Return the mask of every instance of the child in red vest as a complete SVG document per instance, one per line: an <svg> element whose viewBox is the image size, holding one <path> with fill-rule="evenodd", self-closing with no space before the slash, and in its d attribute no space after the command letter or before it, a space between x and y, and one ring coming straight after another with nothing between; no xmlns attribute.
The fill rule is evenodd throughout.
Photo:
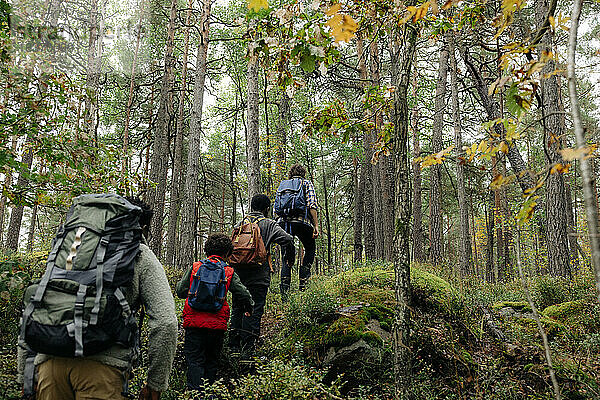
<svg viewBox="0 0 600 400"><path fill-rule="evenodd" d="M189 390L199 390L205 378L210 383L215 382L218 363L230 314L230 310L226 298L227 291L231 291L236 303L244 305L244 311L248 317L252 311L254 303L250 294L237 275L228 264L227 259L231 254L233 250L231 239L223 234L214 234L209 236L205 244L204 249L207 259L195 262L177 284L176 289L178 298L186 298L183 314L183 326L185 330L184 350L187 366L187 386ZM211 277L218 277L212 281L222 282L219 294L211 293L211 284L206 282L211 281ZM202 300L210 297L211 301L208 305ZM214 298L218 299L216 305Z"/></svg>

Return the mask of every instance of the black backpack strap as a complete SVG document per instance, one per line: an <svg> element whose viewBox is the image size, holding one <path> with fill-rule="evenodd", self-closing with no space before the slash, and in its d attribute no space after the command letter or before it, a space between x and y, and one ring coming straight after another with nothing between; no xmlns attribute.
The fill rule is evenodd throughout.
<svg viewBox="0 0 600 400"><path fill-rule="evenodd" d="M98 320L98 315L100 308L100 302L102 294L103 289L104 261L107 247L110 239L110 235L102 236L97 250L95 259L96 261L96 294L95 299L94 306L91 312L89 323L92 325L96 325ZM111 267L116 269L116 264Z"/></svg>
<svg viewBox="0 0 600 400"><path fill-rule="evenodd" d="M23 376L24 377L23 388L23 393L25 398L32 397L35 393L35 386L36 378L35 365L34 361L37 353L36 353L28 347L25 348L26 354L26 358Z"/></svg>
<svg viewBox="0 0 600 400"><path fill-rule="evenodd" d="M88 286L81 284L76 295L76 299L74 311L74 318L73 322L74 328L75 350L75 357L82 357L84 353L83 352L83 316L85 301L86 294Z"/></svg>

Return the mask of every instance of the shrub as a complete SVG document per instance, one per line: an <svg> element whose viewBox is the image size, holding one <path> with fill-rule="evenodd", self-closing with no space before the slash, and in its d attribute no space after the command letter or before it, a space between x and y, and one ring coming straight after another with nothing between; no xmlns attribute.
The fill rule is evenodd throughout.
<svg viewBox="0 0 600 400"><path fill-rule="evenodd" d="M289 298L289 305L286 314L286 319L289 327L310 326L317 323L325 318L329 315L335 312L338 303L335 297L321 281L314 281L306 291L297 293Z"/></svg>
<svg viewBox="0 0 600 400"><path fill-rule="evenodd" d="M47 257L47 253L43 252L36 252L25 255L18 254L6 255L0 255L0 300L0 325L2 332L0 336L0 345L16 344L18 333L18 326L22 311L22 304L24 291L26 287L41 276L44 270L44 262Z"/></svg>
<svg viewBox="0 0 600 400"><path fill-rule="evenodd" d="M531 284L532 297L537 307L543 309L549 306L565 302L570 300L570 292L569 294L570 283L567 279L558 277L544 276L536 277Z"/></svg>

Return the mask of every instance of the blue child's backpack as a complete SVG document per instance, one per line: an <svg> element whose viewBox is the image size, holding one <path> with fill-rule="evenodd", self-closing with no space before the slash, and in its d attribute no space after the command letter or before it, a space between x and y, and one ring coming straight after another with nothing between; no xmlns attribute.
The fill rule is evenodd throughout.
<svg viewBox="0 0 600 400"><path fill-rule="evenodd" d="M274 205L274 210L277 215L281 217L295 217L307 214L307 205L303 182L304 178L296 177L291 179L282 181L279 186L276 193Z"/></svg>
<svg viewBox="0 0 600 400"><path fill-rule="evenodd" d="M227 279L225 271L226 262L215 257L210 258L200 261L201 265L193 275L192 280L188 294L188 303L191 308L197 311L216 312L221 309L226 298L227 284Z"/></svg>

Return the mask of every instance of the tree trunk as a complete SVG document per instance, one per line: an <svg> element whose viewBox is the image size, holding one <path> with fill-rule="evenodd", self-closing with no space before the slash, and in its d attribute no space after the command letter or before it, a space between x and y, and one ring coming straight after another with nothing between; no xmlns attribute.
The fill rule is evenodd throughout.
<svg viewBox="0 0 600 400"><path fill-rule="evenodd" d="M4 173L4 180L2 194L0 198L0 248L3 245L4 229L7 211L7 207L8 199L4 193L11 189L13 176L12 169L8 168ZM17 136L13 135L11 142L11 150L13 153L16 151L17 143Z"/></svg>
<svg viewBox="0 0 600 400"><path fill-rule="evenodd" d="M278 186L279 182L285 179L286 167L286 156L287 136L290 129L290 100L285 91L280 89L279 94L278 133L277 144L277 148L275 156L275 177L277 184L274 186Z"/></svg>
<svg viewBox="0 0 600 400"><path fill-rule="evenodd" d="M372 191L374 210L375 242L375 252L378 259L385 260L385 244L384 225L383 192L384 188L383 179L384 172L382 162L383 157L379 157L377 163L371 166ZM380 64L377 37L373 37L369 46L369 76L372 88L378 88L380 79ZM371 150L369 160L375 152L373 150L379 139L380 130L383 122L383 114L376 110L371 116L371 118L374 128L370 133Z"/></svg>
<svg viewBox="0 0 600 400"><path fill-rule="evenodd" d="M140 14L137 27L136 38L136 45L134 53L134 57L132 62L130 78L130 83L126 113L125 124L122 138L123 144L122 174L122 178L129 176L129 170L130 166L129 159L129 129L131 110L133 102L133 94L135 82L135 75L139 51L142 27L142 23L145 5L145 0L141 0L140 8L139 12ZM126 180L123 185L125 193L129 195L129 182Z"/></svg>
<svg viewBox="0 0 600 400"><path fill-rule="evenodd" d="M362 218L363 226L362 228L364 243L365 260L372 260L376 258L376 254L375 241L376 243L375 231L373 190L372 169L371 159L373 152L370 142L370 133L365 131L363 135L363 148L364 156L361 163L360 173L361 191L363 199L363 213ZM361 37L359 49L357 47L359 62L360 77L363 84L363 89L367 87L367 82L368 74L366 64L367 54L364 50L364 42ZM364 110L366 116L368 111Z"/></svg>
<svg viewBox="0 0 600 400"><path fill-rule="evenodd" d="M363 244L362 242L363 234L364 191L365 182L361 175L362 173L362 164L359 157L355 155L353 159L353 193L354 199L353 222L353 238L354 262L362 262ZM357 39L357 46L358 68L360 73L361 87L363 91L366 84L367 75L364 48L364 40L361 34ZM356 146L359 146L360 140L358 136L355 138Z"/></svg>
<svg viewBox="0 0 600 400"><path fill-rule="evenodd" d="M451 76L452 108L456 150L456 171L457 193L460 218L459 223L459 230L460 234L459 243L459 261L458 265L460 273L464 276L473 273L471 262L472 251L471 246L471 236L469 228L469 218L468 205L466 199L466 192L464 162L465 154L463 150L460 114L458 94L458 75L455 53L454 34L449 34Z"/></svg>
<svg viewBox="0 0 600 400"><path fill-rule="evenodd" d="M578 245L577 238L578 236L577 231L577 227L575 222L574 209L572 197L572 190L571 185L567 184L565 185L566 191L567 219L568 223L568 237L569 241L570 261L571 268L578 269L579 265Z"/></svg>
<svg viewBox="0 0 600 400"><path fill-rule="evenodd" d="M97 135L98 89L101 67L102 45L102 39L99 24L98 0L91 0L90 6L88 50L86 88L88 93L85 99L85 134L89 137L96 139Z"/></svg>
<svg viewBox="0 0 600 400"><path fill-rule="evenodd" d="M190 124L190 131L188 143L188 153L185 183L185 190L182 197L182 216L181 239L181 248L177 264L182 269L188 268L197 257L196 251L198 247L196 243L198 229L197 224L197 197L200 171L201 141L202 134L201 127L204 89L206 74L206 69L209 34L209 20L211 9L211 0L204 0L200 22L200 38L197 53L197 61L195 75L193 99Z"/></svg>
<svg viewBox="0 0 600 400"><path fill-rule="evenodd" d="M258 55L255 53L251 53L248 60L247 79L247 122L248 126L246 131L247 141L246 145L247 153L248 194L248 205L253 196L261 192L260 177L259 142L259 74Z"/></svg>
<svg viewBox="0 0 600 400"><path fill-rule="evenodd" d="M442 260L442 246L443 248L441 193L441 165L437 164L431 167L430 188L429 202L430 206L430 256L431 262L435 265L441 264ZM445 101L449 54L445 42L440 50L439 65L436 88L435 111L433 123L432 152L437 153L443 149L442 133L444 112L446 108Z"/></svg>
<svg viewBox="0 0 600 400"><path fill-rule="evenodd" d="M27 252L32 252L33 250L34 241L35 235L35 230L37 218L38 210L38 206L37 202L33 205L31 217L28 235L27 247L26 248Z"/></svg>
<svg viewBox="0 0 600 400"><path fill-rule="evenodd" d="M375 197L374 201L379 214L379 219L376 215L376 224L380 224L377 228L379 232L381 248L378 253L380 258L386 261L393 261L393 248L394 224L393 220L394 206L394 192L393 181L395 172L394 169L393 157L386 156L385 154L381 154L376 165L373 168L374 193ZM370 65L371 79L375 87L381 87L381 64L377 38L376 36L370 46ZM382 111L378 111L373 118L375 129L374 144L378 141L384 121Z"/></svg>
<svg viewBox="0 0 600 400"><path fill-rule="evenodd" d="M23 199L17 199L11 213L7 234L5 247L13 251L17 251L19 247L19 243L20 233L24 208L22 204ZM28 136L23 146L21 162L26 169L26 170L30 170L33 160L33 152L30 148L33 142L32 136ZM27 179L22 172L20 173L16 184L18 188L25 188L27 185Z"/></svg>
<svg viewBox="0 0 600 400"><path fill-rule="evenodd" d="M162 259L163 229L166 185L169 160L169 117L172 113L173 96L172 91L174 84L174 71L175 59L173 55L175 27L177 8L177 0L172 0L171 3L165 52L164 70L161 85L157 117L156 131L153 146L149 178L156 186L150 186L148 194L148 203L154 211L151 227L151 234L150 247L159 259Z"/></svg>
<svg viewBox="0 0 600 400"><path fill-rule="evenodd" d="M595 184L594 180L593 165L590 161L594 159L586 159L583 153L579 157L582 179L587 223L590 240L591 257L594 268L598 299L600 302L600 233L598 223L597 193L593 189ZM576 0L574 3L571 18L571 25L568 50L567 67L569 94L573 119L574 129L577 145L580 150L587 149L587 145L584 133L577 94L575 67L575 54L577 42L577 36L582 3L582 0Z"/></svg>
<svg viewBox="0 0 600 400"><path fill-rule="evenodd" d="M331 229L328 194L328 183L326 180L326 175L324 166L323 147L321 142L321 170L323 182L323 195L325 211L325 220L327 232L327 263L328 267L331 266L332 260Z"/></svg>
<svg viewBox="0 0 600 400"><path fill-rule="evenodd" d="M568 221L567 216L566 191L563 173L558 172L549 175L546 182L546 217L548 260L548 269L551 274L557 276L571 276L568 235ZM555 62L550 58L542 68L540 81L542 101L540 106L542 111L542 125L544 132L544 140L546 159L550 167L557 163L565 163L559 152L565 131L563 119L561 115L564 111L560 98L557 77L554 73L556 66ZM548 13L548 0L536 0L536 17L538 29L543 25ZM553 35L549 29L541 38L539 50L541 59L541 52L552 50Z"/></svg>
<svg viewBox="0 0 600 400"><path fill-rule="evenodd" d="M177 237L177 230L179 213L181 205L181 198L180 194L183 176L183 145L185 125L184 120L184 112L187 96L187 79L188 65L189 37L190 24L192 8L192 0L188 1L188 9L186 13L186 18L184 36L184 46L182 66L182 77L178 108L178 115L176 125L176 133L171 185L170 203L168 221L167 238L166 261L169 265L174 265L176 258L175 250L178 242Z"/></svg>
<svg viewBox="0 0 600 400"><path fill-rule="evenodd" d="M495 211L495 193L492 189L488 193L487 221L486 226L487 235L486 254L486 277L487 281L492 283L496 281L496 273L494 265L494 233Z"/></svg>
<svg viewBox="0 0 600 400"><path fill-rule="evenodd" d="M413 200L412 215L413 219L412 230L412 234L413 250L412 255L414 260L418 262L426 261L423 251L422 205L422 192L421 163L418 161L412 161L413 183ZM411 113L411 129L413 133L413 160L417 159L421 153L419 135L419 113L418 102L416 101L417 95L417 69L415 68L412 75L412 95L414 100L414 104Z"/></svg>
<svg viewBox="0 0 600 400"><path fill-rule="evenodd" d="M502 263L500 266L500 279L508 279L511 273L510 248L510 243L513 243L513 238L509 221L513 220L508 203L507 192L507 188L504 187L500 189L500 209L502 217L501 225L502 224L503 239L504 239L501 251L502 251ZM499 160L500 172L503 176L508 175L504 156Z"/></svg>
<svg viewBox="0 0 600 400"><path fill-rule="evenodd" d="M237 218L237 199L236 195L237 193L235 181L236 161L237 144L238 102L238 94L236 90L235 97L235 110L234 117L233 138L232 142L231 155L229 175L232 200L232 217L231 226L235 226Z"/></svg>
<svg viewBox="0 0 600 400"><path fill-rule="evenodd" d="M396 307L392 332L394 355L394 366L396 398L404 398L410 389L410 349L409 345L410 327L410 219L411 213L408 142L409 138L408 126L409 114L407 96L412 64L416 47L417 29L411 25L405 25L399 32L395 29L392 30L390 47L391 63L391 83L395 87L391 120L394 125L394 136L393 151L395 158L395 200L394 217L396 229L394 238L395 250L394 258Z"/></svg>

